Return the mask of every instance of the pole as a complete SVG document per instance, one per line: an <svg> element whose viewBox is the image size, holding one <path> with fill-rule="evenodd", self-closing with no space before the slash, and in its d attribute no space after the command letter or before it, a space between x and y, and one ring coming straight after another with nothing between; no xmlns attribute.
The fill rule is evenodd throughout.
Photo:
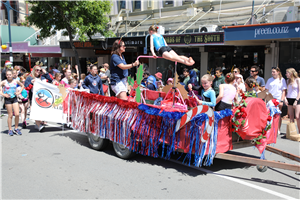
<svg viewBox="0 0 300 200"><path fill-rule="evenodd" d="M11 35L11 31L10 16L10 6L6 5L9 4L9 1L5 2L4 4L6 7L8 14L8 22L9 38L9 47L10 61L12 64L13 66L13 59L12 48Z"/></svg>
<svg viewBox="0 0 300 200"><path fill-rule="evenodd" d="M254 0L252 2L252 9L251 20L251 24L253 24L254 10Z"/></svg>
<svg viewBox="0 0 300 200"><path fill-rule="evenodd" d="M172 87L173 91L173 109L175 106L175 100L176 86L176 80L177 66L177 62L175 62L174 78L173 83L173 89Z"/></svg>

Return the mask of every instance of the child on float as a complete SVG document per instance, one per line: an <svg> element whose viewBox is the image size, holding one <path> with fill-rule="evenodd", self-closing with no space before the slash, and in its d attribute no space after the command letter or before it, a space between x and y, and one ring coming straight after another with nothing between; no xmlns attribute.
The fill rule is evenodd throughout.
<svg viewBox="0 0 300 200"><path fill-rule="evenodd" d="M150 49L152 54L154 58L157 58L157 56L154 50L154 46L155 48L155 49L159 54L161 56L165 59L175 62L177 62L181 63L185 65L192 66L195 62L192 58L192 57L187 58L186 56L181 56L177 55L177 53L170 48L163 37L163 36L157 33L158 27L153 25L149 27L149 34L151 35L150 40Z"/></svg>
<svg viewBox="0 0 300 200"><path fill-rule="evenodd" d="M17 95L19 105L19 109L21 113L20 112L22 124L22 128L26 128L27 125L26 120L27 114L27 110L29 107L29 95L27 90L23 89L19 95ZM22 75L20 78L20 82L23 84L25 84L25 80L26 80ZM17 92L20 92L21 88L22 87L18 87L17 90Z"/></svg>
<svg viewBox="0 0 300 200"><path fill-rule="evenodd" d="M245 85L246 89L245 95L249 97L257 97L257 94L255 90L254 89L256 85L259 85L255 82L257 81L252 77L248 77L245 81Z"/></svg>
<svg viewBox="0 0 300 200"><path fill-rule="evenodd" d="M217 104L215 108L216 111L219 111L227 109L231 109L233 102L236 96L237 91L233 84L235 80L235 78L234 74L230 73L227 73L225 77L225 83L227 84L220 84L219 87L219 94L216 100L216 104Z"/></svg>
<svg viewBox="0 0 300 200"><path fill-rule="evenodd" d="M202 100L200 100L195 94L194 96L196 99L198 105L207 105L211 107L212 108L216 106L216 96L215 92L212 87L213 79L212 75L206 74L201 78L201 83L202 87L201 87L192 86L192 84L188 84L188 87L189 91L192 91L194 87L194 89L198 90L198 94L200 94Z"/></svg>
<svg viewBox="0 0 300 200"><path fill-rule="evenodd" d="M289 68L286 70L287 84L287 93L285 101L285 104L288 105L288 113L290 117L290 122L294 122L295 117L296 119L299 132L300 130L300 79L295 69L293 68Z"/></svg>
<svg viewBox="0 0 300 200"><path fill-rule="evenodd" d="M21 131L18 129L19 117L19 107L17 97L21 92L24 88L24 86L20 81L13 79L13 75L12 70L7 70L6 73L6 78L8 78L0 83L0 93L4 98L5 96L5 105L8 113L8 117L7 121L9 130L8 129L8 134L9 136L13 136L13 132L14 133L18 135L22 135ZM13 110L15 114L15 126L14 130L12 130L12 126ZM18 92L16 91L17 87L17 85L21 85L21 90Z"/></svg>

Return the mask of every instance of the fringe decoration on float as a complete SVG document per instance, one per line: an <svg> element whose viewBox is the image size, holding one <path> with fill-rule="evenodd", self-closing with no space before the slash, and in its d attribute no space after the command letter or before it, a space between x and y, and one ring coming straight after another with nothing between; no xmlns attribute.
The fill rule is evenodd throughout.
<svg viewBox="0 0 300 200"><path fill-rule="evenodd" d="M67 110L71 111L70 115L71 119L72 127L77 130L83 132L88 132L98 136L101 138L105 138L118 143L124 145L132 151L144 155L169 159L173 153L177 150L181 140L189 140L188 152L184 160L188 160L189 166L191 162L191 155L194 154L194 160L193 164L196 166L202 166L203 160L208 148L208 154L207 159L204 165L211 165L216 152L216 145L218 134L218 124L219 120L232 114L230 110L215 112L215 119L214 132L209 140L205 142L201 142L201 137L206 128L204 123L209 117L204 113L197 115L183 127L186 131L183 139L180 136L180 131L175 132L176 122L186 113L182 112L169 112L159 108L133 102L129 102L121 100L115 97L109 97L77 91L69 91L69 106ZM158 149L162 144L162 152L159 156Z"/></svg>

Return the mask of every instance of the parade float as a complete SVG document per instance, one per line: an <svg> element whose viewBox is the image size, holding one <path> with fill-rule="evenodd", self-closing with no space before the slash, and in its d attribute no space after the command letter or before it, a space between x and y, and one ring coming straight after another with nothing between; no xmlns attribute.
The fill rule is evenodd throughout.
<svg viewBox="0 0 300 200"><path fill-rule="evenodd" d="M141 87L143 70L141 65L137 73L137 80L127 79L132 88L127 102L114 97L110 97L73 90L69 91L64 101L64 111L67 115L67 120L75 130L86 133L91 147L96 150L104 150L111 140L116 155L124 159L128 159L137 153L142 155L169 159L174 152L180 152L184 155L183 163L200 167L212 165L215 158L237 161L257 165L260 171L266 171L266 166L280 168L300 172L300 166L265 160L265 150L299 162L300 157L275 148L271 145L276 143L280 113L276 100L271 100L266 104L262 99L250 97L243 95L240 103L234 106L232 110L213 111L209 106L203 105L193 107L187 105L181 94L180 88L175 77L174 86L165 88L165 92L151 91ZM262 157L256 158L225 153L231 150L255 145ZM163 99L159 105L148 104L153 101L159 97Z"/></svg>

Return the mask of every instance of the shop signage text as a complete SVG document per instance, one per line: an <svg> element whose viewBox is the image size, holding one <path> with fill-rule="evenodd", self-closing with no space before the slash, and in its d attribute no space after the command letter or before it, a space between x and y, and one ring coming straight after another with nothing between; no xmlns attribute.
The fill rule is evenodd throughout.
<svg viewBox="0 0 300 200"><path fill-rule="evenodd" d="M263 40L272 39L278 39L295 38L299 38L300 36L300 21L292 21L288 23L285 22L269 24L251 25L233 27L229 27L224 29L225 35L225 41L247 40L260 40L265 39Z"/></svg>
<svg viewBox="0 0 300 200"><path fill-rule="evenodd" d="M177 35L164 35L164 37L166 41L169 45L173 45L182 44L188 45L193 44L218 44L223 43L224 34L222 33L207 33L205 34L195 34Z"/></svg>

